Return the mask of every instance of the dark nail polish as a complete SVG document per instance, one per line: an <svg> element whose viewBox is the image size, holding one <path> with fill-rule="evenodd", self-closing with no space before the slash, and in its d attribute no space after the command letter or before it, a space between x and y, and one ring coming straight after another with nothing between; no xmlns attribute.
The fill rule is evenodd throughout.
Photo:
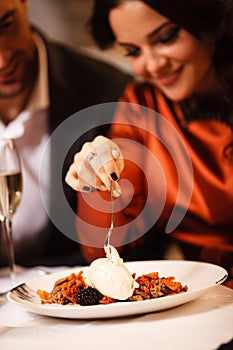
<svg viewBox="0 0 233 350"><path fill-rule="evenodd" d="M84 186L83 185L82 190L86 192L90 192L91 190L92 189L88 186Z"/></svg>
<svg viewBox="0 0 233 350"><path fill-rule="evenodd" d="M114 171L113 173L110 174L112 175L110 175L113 181L117 181L118 179L118 177Z"/></svg>

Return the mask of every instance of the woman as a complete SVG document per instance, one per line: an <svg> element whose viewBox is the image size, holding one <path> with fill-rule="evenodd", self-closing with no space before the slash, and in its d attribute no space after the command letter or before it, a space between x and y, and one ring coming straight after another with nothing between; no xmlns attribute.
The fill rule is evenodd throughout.
<svg viewBox="0 0 233 350"><path fill-rule="evenodd" d="M123 256L128 259L130 252L143 252L142 256L132 254L132 258L157 258L156 253L159 249L157 237L166 233L170 233L166 237L178 243L185 258L213 262L223 266L231 273L233 264L233 122L232 104L233 88L232 49L233 45L232 16L232 1L212 0L169 0L96 0L92 17L90 23L93 36L102 50L117 43L129 58L134 73L144 79L128 86L121 98L111 130L110 136L115 142L99 136L92 142L86 143L76 157L67 174L66 181L74 189L79 191L80 205L78 216L78 232L81 242L85 243L84 254L90 261L101 253L93 247L101 247L108 223L105 213L97 213L99 193L110 188L110 180L113 181L114 196L119 198L115 201L115 207L119 206L115 218L116 230L112 241L118 246ZM89 243L93 237L98 237L96 242ZM130 184L124 184L123 179L127 179ZM92 192L93 188L98 188L99 192ZM153 115L152 110L160 113ZM85 222L91 225L90 230ZM153 228L148 234L143 234Z"/></svg>

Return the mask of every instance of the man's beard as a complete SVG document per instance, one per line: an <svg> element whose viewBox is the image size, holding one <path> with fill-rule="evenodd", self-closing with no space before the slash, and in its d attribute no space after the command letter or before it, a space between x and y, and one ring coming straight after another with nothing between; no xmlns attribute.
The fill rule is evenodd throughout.
<svg viewBox="0 0 233 350"><path fill-rule="evenodd" d="M1 101L2 100L7 100L11 99L16 98L25 92L30 90L34 84L36 77L38 73L38 57L36 49L35 49L31 55L31 56L24 60L23 62L24 70L21 77L18 78L18 81L6 83L5 86L0 84L0 103ZM23 60L23 55L22 58Z"/></svg>
<svg viewBox="0 0 233 350"><path fill-rule="evenodd" d="M19 96L28 89L30 85L28 84L23 84L19 86L18 89L14 89L14 91L8 91L10 92L4 91L0 86L0 103L2 99L3 100L9 100L15 98Z"/></svg>

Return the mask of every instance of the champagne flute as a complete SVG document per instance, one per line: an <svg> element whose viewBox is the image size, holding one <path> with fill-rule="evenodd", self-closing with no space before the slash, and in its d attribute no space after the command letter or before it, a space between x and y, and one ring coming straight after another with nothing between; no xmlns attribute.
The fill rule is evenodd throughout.
<svg viewBox="0 0 233 350"><path fill-rule="evenodd" d="M12 220L14 215L21 200L22 192L22 179L20 161L18 151L12 139L1 139L0 142L0 220L3 231L5 231L5 235L7 244L9 265L11 281L14 286L16 277L15 273L15 259L13 238L12 231Z"/></svg>

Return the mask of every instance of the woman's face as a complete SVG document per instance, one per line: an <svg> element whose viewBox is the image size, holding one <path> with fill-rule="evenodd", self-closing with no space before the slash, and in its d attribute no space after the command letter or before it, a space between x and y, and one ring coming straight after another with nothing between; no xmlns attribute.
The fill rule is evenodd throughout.
<svg viewBox="0 0 233 350"><path fill-rule="evenodd" d="M129 57L134 73L144 78L155 85L169 98L174 101L180 101L189 97L194 93L207 93L215 87L216 80L211 58L213 49L212 47L198 40L185 30L180 28L139 0L137 1L126 1L116 8L112 9L109 15L109 22L117 42L125 50L125 55Z"/></svg>

